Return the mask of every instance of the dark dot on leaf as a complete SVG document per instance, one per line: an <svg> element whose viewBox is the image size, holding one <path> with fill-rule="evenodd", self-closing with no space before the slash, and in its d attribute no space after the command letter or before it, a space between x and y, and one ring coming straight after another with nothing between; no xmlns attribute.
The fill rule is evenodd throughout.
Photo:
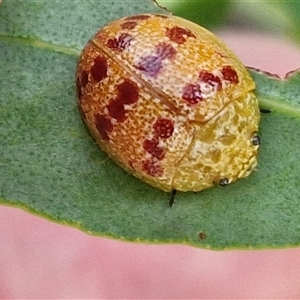
<svg viewBox="0 0 300 300"><path fill-rule="evenodd" d="M204 232L200 232L198 235L199 238L202 239L206 239L207 236L206 235Z"/></svg>

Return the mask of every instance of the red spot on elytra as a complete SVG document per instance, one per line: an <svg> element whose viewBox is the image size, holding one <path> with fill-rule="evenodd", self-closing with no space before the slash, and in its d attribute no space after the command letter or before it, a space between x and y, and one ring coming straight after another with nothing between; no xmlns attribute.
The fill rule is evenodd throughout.
<svg viewBox="0 0 300 300"><path fill-rule="evenodd" d="M130 35L126 33L122 33L119 37L111 39L110 38L107 42L107 46L112 49L122 51L129 47L131 42L133 39L134 38Z"/></svg>
<svg viewBox="0 0 300 300"><path fill-rule="evenodd" d="M162 67L162 59L154 55L150 55L143 58L142 59L136 68L142 71L148 75L152 77L154 77L158 74Z"/></svg>
<svg viewBox="0 0 300 300"><path fill-rule="evenodd" d="M143 142L143 148L154 157L160 160L162 160L165 156L164 150L163 149L159 147L158 142L159 144L158 140L154 139L151 140L147 139Z"/></svg>
<svg viewBox="0 0 300 300"><path fill-rule="evenodd" d="M143 170L148 174L154 177L159 177L163 175L163 170L161 166L156 162L151 160L147 160L143 162L142 165Z"/></svg>
<svg viewBox="0 0 300 300"><path fill-rule="evenodd" d="M216 76L211 73L207 71L201 71L199 75L199 79L203 82L208 83L209 85L217 87L217 90L221 90L222 86L221 79L217 76Z"/></svg>
<svg viewBox="0 0 300 300"><path fill-rule="evenodd" d="M127 29L131 30L135 28L137 26L137 22L135 21L128 21L123 23L119 26L123 29Z"/></svg>
<svg viewBox="0 0 300 300"><path fill-rule="evenodd" d="M159 44L155 46L155 52L157 56L158 57L162 60L165 59L169 59L174 58L175 54L176 54L176 50L172 45L165 43L159 43Z"/></svg>
<svg viewBox="0 0 300 300"><path fill-rule="evenodd" d="M126 16L125 20L146 20L150 18L150 15L135 15L127 17Z"/></svg>
<svg viewBox="0 0 300 300"><path fill-rule="evenodd" d="M113 126L110 119L108 118L104 115L100 114L96 114L95 117L95 124L98 131L104 140L109 140L108 132L110 132L113 130Z"/></svg>
<svg viewBox="0 0 300 300"><path fill-rule="evenodd" d="M183 28L181 27L175 26L171 28L167 28L166 34L169 39L179 44L182 44L187 41L185 40L189 37L196 38L196 36L188 29Z"/></svg>
<svg viewBox="0 0 300 300"><path fill-rule="evenodd" d="M88 73L84 70L81 74L81 85L84 89L88 83Z"/></svg>
<svg viewBox="0 0 300 300"><path fill-rule="evenodd" d="M126 120L126 111L124 105L127 104L132 104L138 101L139 94L138 92L138 88L137 84L129 79L125 79L123 82L117 85L118 94L116 99L115 100L111 100L109 104L107 106L109 113L110 116L120 122L122 122Z"/></svg>
<svg viewBox="0 0 300 300"><path fill-rule="evenodd" d="M164 139L168 138L172 135L174 130L174 126L173 121L169 120L170 119L160 118L162 119L158 119L153 126L154 129L156 134L161 138L165 138Z"/></svg>
<svg viewBox="0 0 300 300"><path fill-rule="evenodd" d="M132 104L138 101L139 95L139 89L136 83L132 81L129 79L125 79L124 81L117 86L118 93L117 100L122 103L125 104Z"/></svg>
<svg viewBox="0 0 300 300"><path fill-rule="evenodd" d="M117 100L112 100L107 106L109 113L109 115L118 121L122 122L125 121L126 117L125 111L123 103Z"/></svg>
<svg viewBox="0 0 300 300"><path fill-rule="evenodd" d="M106 77L107 77L107 60L106 58L102 56L95 57L94 64L91 69L91 74L93 78L96 82L100 82L102 80Z"/></svg>
<svg viewBox="0 0 300 300"><path fill-rule="evenodd" d="M176 49L173 48L172 45L165 43L159 43L159 44L155 46L155 54L146 56L147 57L142 58L137 67L136 68L142 71L148 75L152 77L155 77L160 71L162 67L162 61L165 59L170 59L174 57L176 53Z"/></svg>
<svg viewBox="0 0 300 300"><path fill-rule="evenodd" d="M225 80L229 81L236 84L239 82L239 79L236 71L230 66L225 66L223 67L221 72Z"/></svg>
<svg viewBox="0 0 300 300"><path fill-rule="evenodd" d="M83 70L80 76L77 77L76 84L77 92L77 96L81 101L82 95L82 88L85 88L88 82L88 73L84 70Z"/></svg>
<svg viewBox="0 0 300 300"><path fill-rule="evenodd" d="M203 98L201 90L199 85L189 84L188 84L184 87L182 97L188 104L193 105L194 105L200 102Z"/></svg>

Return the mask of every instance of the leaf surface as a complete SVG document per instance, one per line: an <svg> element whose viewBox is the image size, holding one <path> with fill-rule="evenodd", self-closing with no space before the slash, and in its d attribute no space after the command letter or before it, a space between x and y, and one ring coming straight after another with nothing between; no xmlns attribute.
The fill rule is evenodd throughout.
<svg viewBox="0 0 300 300"><path fill-rule="evenodd" d="M295 246L300 244L300 153L299 149L300 141L300 73L296 72L283 80L252 70L257 86L257 92L262 106L272 110L271 114L262 115L261 132L262 143L257 170L246 179L241 180L225 188L221 187L212 188L199 193L179 193L172 208L168 207L169 194L155 189L126 173L107 158L93 141L82 122L76 104L74 76L78 57L83 46L95 31L109 21L125 15L143 12L164 12L151 1L73 1L69 0L39 1L5 0L0 7L0 141L0 201L4 204L16 206L58 222L74 226L92 234L134 241L157 243L181 243L215 249L277 247Z"/></svg>

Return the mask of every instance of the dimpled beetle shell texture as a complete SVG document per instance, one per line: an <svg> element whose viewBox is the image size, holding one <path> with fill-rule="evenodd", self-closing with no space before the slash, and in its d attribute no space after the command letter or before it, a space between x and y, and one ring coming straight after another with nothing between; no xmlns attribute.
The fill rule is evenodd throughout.
<svg viewBox="0 0 300 300"><path fill-rule="evenodd" d="M79 106L88 129L102 149L106 153L125 170L156 188L166 191L176 190L183 191L199 191L218 183L224 185L249 175L257 163L258 138L257 134L260 115L257 99L252 92L255 85L249 74L238 58L214 35L200 26L178 17L163 15L144 14L131 16L114 21L98 31L85 47L79 60L76 77L77 91Z"/></svg>

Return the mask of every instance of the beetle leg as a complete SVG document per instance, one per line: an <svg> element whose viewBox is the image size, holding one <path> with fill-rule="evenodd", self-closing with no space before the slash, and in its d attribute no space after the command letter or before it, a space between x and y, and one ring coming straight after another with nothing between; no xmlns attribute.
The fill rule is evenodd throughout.
<svg viewBox="0 0 300 300"><path fill-rule="evenodd" d="M172 207L174 203L176 194L177 194L177 190L175 189L173 189L171 193L170 201L169 202L169 206Z"/></svg>
<svg viewBox="0 0 300 300"><path fill-rule="evenodd" d="M270 109L266 108L260 108L260 112L263 113L271 113L272 111Z"/></svg>

